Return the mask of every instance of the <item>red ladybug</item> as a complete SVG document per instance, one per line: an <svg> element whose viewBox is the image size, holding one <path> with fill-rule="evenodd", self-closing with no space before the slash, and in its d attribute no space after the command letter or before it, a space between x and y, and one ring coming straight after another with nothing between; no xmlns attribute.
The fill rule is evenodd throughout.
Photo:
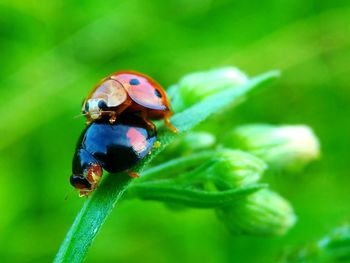
<svg viewBox="0 0 350 263"><path fill-rule="evenodd" d="M175 132L178 130L171 124L169 119L172 114L167 96L162 87L155 81L149 77L143 74L131 71L119 71L103 79L96 85L92 91L86 98L83 103L83 113L87 118L89 123L107 116L112 124L122 112L127 112L138 113L150 125L154 124L147 119L152 119L156 120L163 119L168 128Z"/></svg>
<svg viewBox="0 0 350 263"><path fill-rule="evenodd" d="M138 175L130 170L133 167L150 152L156 140L156 131L154 126L149 126L140 116L124 114L112 124L98 120L90 124L83 132L78 142L73 160L72 171L72 175L69 180L73 186L80 191L81 196L87 195L93 191L97 187L102 175L103 169L111 173L126 171L131 177L138 177Z"/></svg>

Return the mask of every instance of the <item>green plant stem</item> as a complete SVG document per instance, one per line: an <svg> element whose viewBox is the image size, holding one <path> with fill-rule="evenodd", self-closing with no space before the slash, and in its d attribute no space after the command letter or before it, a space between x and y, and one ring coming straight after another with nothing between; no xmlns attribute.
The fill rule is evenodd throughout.
<svg viewBox="0 0 350 263"><path fill-rule="evenodd" d="M128 193L131 192L131 196L147 200L152 200L166 202L171 202L192 207L207 208L212 208L226 205L231 203L236 200L268 186L265 184L254 184L244 187L223 191L212 192L191 188L175 187L171 184L171 180L168 182L158 182L142 183L129 186Z"/></svg>
<svg viewBox="0 0 350 263"><path fill-rule="evenodd" d="M171 173L176 173L179 171L183 171L184 168L190 167L207 160L214 155L216 151L205 151L193 155L179 158L161 164L154 167L150 168L143 172L142 176L143 177L138 180L142 181L149 180L155 177L160 178L161 178L160 174L163 173L166 175L169 175L169 171L171 171Z"/></svg>
<svg viewBox="0 0 350 263"><path fill-rule="evenodd" d="M93 240L94 239L86 239L90 236L95 236L101 225L113 209L111 209L116 204L122 195L127 185L131 180L131 177L125 174L120 174L113 184L102 183L99 189L103 189L104 193L103 195L94 195L94 197L88 197L82 208L78 214L72 226L67 235L65 240L69 240L69 242L64 242L65 250L60 250L56 258L55 262L78 262L82 261L81 255L81 251L87 250ZM90 224L84 227L84 231L77 231L81 226L81 222L87 222ZM69 260L64 259L66 255L70 255ZM104 203L104 207L101 207L100 203ZM93 218L95 220L89 220L89 218Z"/></svg>
<svg viewBox="0 0 350 263"><path fill-rule="evenodd" d="M88 199L79 213L61 246L55 258L54 262L69 262L71 263L84 261L89 248L104 222L115 206L131 180L124 173L118 174L111 174L106 177L97 189ZM184 132L189 130L213 114L233 103L235 103L250 91L256 88L268 83L279 76L279 72L272 71L253 78L249 80L246 84L240 87L233 87L209 97L180 113L174 115L171 121L180 132ZM153 150L151 155L147 156L133 171L141 173L147 164L169 144L177 135L167 129L161 129L158 135L158 139L161 143L159 148Z"/></svg>

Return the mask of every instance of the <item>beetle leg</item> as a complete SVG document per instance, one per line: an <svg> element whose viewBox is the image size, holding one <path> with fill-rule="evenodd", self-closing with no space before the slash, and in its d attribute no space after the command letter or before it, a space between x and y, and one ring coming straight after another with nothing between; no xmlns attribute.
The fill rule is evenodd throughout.
<svg viewBox="0 0 350 263"><path fill-rule="evenodd" d="M85 124L88 125L92 123L94 121L89 117L87 117Z"/></svg>
<svg viewBox="0 0 350 263"><path fill-rule="evenodd" d="M177 128L170 122L170 118L171 114L172 113L165 115L164 120L163 118L165 126L172 131L172 132L177 133L179 132Z"/></svg>
<svg viewBox="0 0 350 263"><path fill-rule="evenodd" d="M141 111L140 114L141 117L149 127L149 128L153 130L157 128L156 127L154 123L148 120L148 116L146 111Z"/></svg>
<svg viewBox="0 0 350 263"><path fill-rule="evenodd" d="M79 191L79 197L87 197L93 192L91 191L90 191L83 190Z"/></svg>
<svg viewBox="0 0 350 263"><path fill-rule="evenodd" d="M111 112L113 113L110 113L110 117L109 120L110 124L113 124L116 120L117 114L115 112Z"/></svg>
<svg viewBox="0 0 350 263"><path fill-rule="evenodd" d="M127 173L130 177L135 178L141 177L140 176L138 173L130 171L127 171Z"/></svg>

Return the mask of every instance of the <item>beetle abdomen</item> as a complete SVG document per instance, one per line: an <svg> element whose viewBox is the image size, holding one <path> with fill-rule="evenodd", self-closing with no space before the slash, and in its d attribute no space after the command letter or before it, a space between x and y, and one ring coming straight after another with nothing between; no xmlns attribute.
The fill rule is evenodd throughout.
<svg viewBox="0 0 350 263"><path fill-rule="evenodd" d="M79 141L77 147L85 150L91 154L100 164L106 171L113 173L128 170L134 166L151 150L153 145L156 140L156 131L154 127L150 127L144 120L137 116L128 114L119 119L113 124L102 122L94 122L87 127Z"/></svg>

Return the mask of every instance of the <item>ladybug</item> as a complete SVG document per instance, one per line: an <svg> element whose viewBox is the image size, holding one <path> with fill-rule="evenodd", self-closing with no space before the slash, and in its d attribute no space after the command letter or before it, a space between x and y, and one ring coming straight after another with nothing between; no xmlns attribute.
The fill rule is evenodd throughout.
<svg viewBox="0 0 350 263"><path fill-rule="evenodd" d="M97 187L102 175L104 169L110 173L125 171L132 177L138 177L138 175L130 170L133 167L150 152L156 140L156 130L154 126L150 125L137 115L123 114L113 124L99 120L92 123L86 127L79 139L77 144L72 166L72 174L70 178L70 182L74 187L80 191L80 196L84 196L89 194Z"/></svg>
<svg viewBox="0 0 350 263"><path fill-rule="evenodd" d="M122 112L127 112L138 113L150 125L155 125L151 122L147 119L152 119L156 120L163 119L166 126L173 131L177 132L176 128L171 124L169 119L172 114L167 96L163 88L153 79L143 74L131 71L119 71L103 79L99 82L97 84L83 102L82 114L86 116L89 123L107 116L112 124Z"/></svg>

